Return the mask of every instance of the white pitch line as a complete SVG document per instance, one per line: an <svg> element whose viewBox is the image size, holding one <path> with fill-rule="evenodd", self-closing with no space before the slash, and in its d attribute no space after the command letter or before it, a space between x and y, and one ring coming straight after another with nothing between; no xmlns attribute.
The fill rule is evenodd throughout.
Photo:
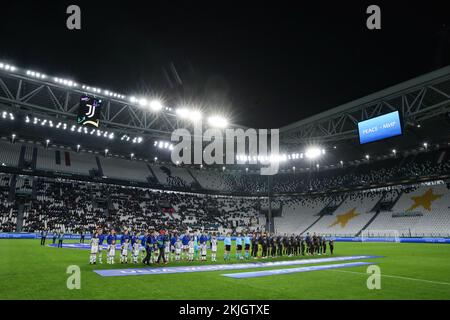
<svg viewBox="0 0 450 320"><path fill-rule="evenodd" d="M450 285L450 283L444 282L435 281L422 279L406 277L401 276L389 275L381 274L382 277L386 277L402 279L407 280L423 282L437 284L446 285ZM329 270L331 271L340 272L357 274L370 276L371 275L366 273L360 272L351 271L339 270Z"/></svg>

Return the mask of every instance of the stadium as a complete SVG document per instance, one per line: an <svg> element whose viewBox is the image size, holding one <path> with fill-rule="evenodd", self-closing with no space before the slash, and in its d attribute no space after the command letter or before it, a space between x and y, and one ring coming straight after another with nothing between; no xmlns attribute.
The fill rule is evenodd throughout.
<svg viewBox="0 0 450 320"><path fill-rule="evenodd" d="M442 66L395 84L301 118L292 118L277 131L269 130L270 150L261 153L261 134L222 109L188 102L180 106L175 97L160 96L137 89L124 92L66 75L45 65L30 67L19 60L0 57L0 257L0 299L65 300L117 299L174 300L256 300L342 299L346 300L427 299L449 300L450 291L450 66ZM245 135L229 148L229 139L217 139L229 130ZM179 129L192 135L192 145L180 148ZM259 151L251 148L253 131L258 135ZM263 169L276 164L276 174L265 175ZM200 129L199 152L195 150L196 129ZM213 132L215 143L204 132ZM216 162L207 163L207 152Z"/></svg>

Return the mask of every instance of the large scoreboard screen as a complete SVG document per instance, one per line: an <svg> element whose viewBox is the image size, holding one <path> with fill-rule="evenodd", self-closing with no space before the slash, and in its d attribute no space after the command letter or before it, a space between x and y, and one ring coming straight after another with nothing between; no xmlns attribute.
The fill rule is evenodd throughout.
<svg viewBox="0 0 450 320"><path fill-rule="evenodd" d="M78 124L87 125L91 125L97 127L99 126L99 122L101 109L102 100L84 95L80 99L80 105L78 110L77 121Z"/></svg>
<svg viewBox="0 0 450 320"><path fill-rule="evenodd" d="M399 111L395 111L390 113L367 120L358 123L358 128L360 144L363 144L380 140L400 135L402 134L402 127L400 119Z"/></svg>

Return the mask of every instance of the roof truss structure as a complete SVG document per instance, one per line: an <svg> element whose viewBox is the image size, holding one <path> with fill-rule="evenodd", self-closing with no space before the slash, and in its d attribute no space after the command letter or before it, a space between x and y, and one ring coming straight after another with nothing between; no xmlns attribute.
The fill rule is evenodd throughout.
<svg viewBox="0 0 450 320"><path fill-rule="evenodd" d="M357 137L357 126L358 122L365 120L397 110L400 112L404 125L413 125L427 119L449 112L450 108L450 66L443 68L386 89L303 120L288 125L280 129L281 140L283 144L304 144L310 142L334 142L351 139Z"/></svg>

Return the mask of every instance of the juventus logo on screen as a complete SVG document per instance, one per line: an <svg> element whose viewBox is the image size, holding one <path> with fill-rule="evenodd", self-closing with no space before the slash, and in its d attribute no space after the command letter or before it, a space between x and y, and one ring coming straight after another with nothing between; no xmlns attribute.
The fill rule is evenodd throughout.
<svg viewBox="0 0 450 320"><path fill-rule="evenodd" d="M77 118L77 123L84 125L92 125L98 127L102 100L91 97L85 96L80 97L80 105Z"/></svg>

